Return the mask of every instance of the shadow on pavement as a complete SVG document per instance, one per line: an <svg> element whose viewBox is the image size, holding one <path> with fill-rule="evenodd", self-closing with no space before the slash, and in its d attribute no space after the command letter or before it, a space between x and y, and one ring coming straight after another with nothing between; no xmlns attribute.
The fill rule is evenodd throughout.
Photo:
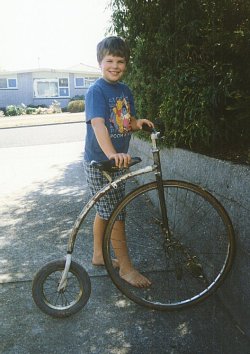
<svg viewBox="0 0 250 354"><path fill-rule="evenodd" d="M86 224L82 227L77 241L73 259L82 264L91 275L92 293L88 303L80 313L66 319L53 319L42 313L33 302L31 294L31 281L36 271L47 262L65 256L69 233L77 216L88 197L81 161L77 160L63 168L60 178L40 183L31 191L6 200L3 206L1 216L2 249L1 292L1 336L0 353L32 354L37 353L98 353L102 354L109 353L133 354L150 353L189 353L214 354L247 353L249 349L248 339L232 321L215 295L205 302L192 308L178 312L158 312L141 307L128 300L113 286L104 269L94 268L91 264L92 242L92 228L93 212L89 215Z"/></svg>

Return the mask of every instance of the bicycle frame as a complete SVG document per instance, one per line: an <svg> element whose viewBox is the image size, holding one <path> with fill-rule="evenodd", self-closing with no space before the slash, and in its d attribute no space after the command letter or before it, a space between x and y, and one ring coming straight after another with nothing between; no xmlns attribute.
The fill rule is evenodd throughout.
<svg viewBox="0 0 250 354"><path fill-rule="evenodd" d="M160 137L158 132L151 133L152 146L152 150L154 165L148 165L143 168L134 171L130 171L119 177L113 181L110 175L106 171L104 174L108 180L110 182L94 195L84 207L74 223L69 239L67 248L67 252L65 268L63 273L62 278L58 287L58 291L62 290L66 286L67 280L67 275L70 268L71 260L75 242L78 232L87 215L92 208L107 192L113 188L116 189L118 184L131 178L145 174L155 171L155 176L157 184L162 217L162 223L163 229L169 238L169 231L167 217L167 211L162 180L162 175L159 150L157 147L156 140Z"/></svg>
<svg viewBox="0 0 250 354"><path fill-rule="evenodd" d="M136 303L157 310L172 310L184 308L200 302L209 296L221 285L232 266L235 253L235 236L232 223L226 211L219 201L209 192L198 185L180 180L165 180L162 176L160 154L156 144L160 134L153 130L151 135L152 145L153 164L139 169L123 171L124 175L112 180L112 172L117 170L114 160L101 162L93 161L91 165L101 171L107 179L107 184L88 201L75 221L68 240L66 261L61 259L47 263L35 276L32 285L32 296L37 306L45 313L55 317L66 317L79 311L88 301L91 290L91 284L90 277L84 268L72 259L72 255L77 235L82 224L89 212L106 194L116 189L128 179L152 172L156 176L150 181L136 186L120 200L107 221L103 242L103 257L106 269L112 281L123 294ZM146 279L142 287L142 281L129 278L130 272L122 272L128 256L131 261L131 265ZM126 225L126 234L117 232L117 219L127 209L128 215ZM142 160L137 156L130 160L130 168ZM115 266L114 256L123 267L118 272Z"/></svg>

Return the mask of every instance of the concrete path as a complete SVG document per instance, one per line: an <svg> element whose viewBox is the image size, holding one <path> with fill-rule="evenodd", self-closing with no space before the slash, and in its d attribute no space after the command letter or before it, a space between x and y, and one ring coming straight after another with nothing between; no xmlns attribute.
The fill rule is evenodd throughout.
<svg viewBox="0 0 250 354"><path fill-rule="evenodd" d="M1 236L0 240L1 254L1 283L0 287L1 299L0 313L1 323L0 354L7 354L60 354L78 353L123 354L182 353L199 354L248 354L250 348L248 339L231 319L216 296L195 307L177 312L156 312L139 306L128 300L116 289L103 269L96 269L91 265L92 237L91 229L93 214L91 214L79 236L73 258L84 266L91 277L92 293L89 301L82 311L66 319L54 319L42 313L34 304L31 294L32 279L36 271L48 261L64 257L69 233L76 218L88 196L81 162L82 158L82 143L67 143L17 148L0 149L1 172L0 177L0 218Z"/></svg>

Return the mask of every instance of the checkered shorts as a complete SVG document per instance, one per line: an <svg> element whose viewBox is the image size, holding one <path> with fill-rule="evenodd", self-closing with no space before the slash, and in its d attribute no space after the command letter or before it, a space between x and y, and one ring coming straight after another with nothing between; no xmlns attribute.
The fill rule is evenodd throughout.
<svg viewBox="0 0 250 354"><path fill-rule="evenodd" d="M122 200L125 195L125 181L118 184L117 190L113 188L96 203L95 206L97 212L100 217L105 220L108 220L112 212L117 204ZM84 161L84 166L86 178L90 193L92 198L100 189L107 185L108 181L104 176L101 171L96 168L92 167L88 161ZM124 174L123 170L118 171L110 173L112 180ZM125 210L118 215L117 220L125 220Z"/></svg>

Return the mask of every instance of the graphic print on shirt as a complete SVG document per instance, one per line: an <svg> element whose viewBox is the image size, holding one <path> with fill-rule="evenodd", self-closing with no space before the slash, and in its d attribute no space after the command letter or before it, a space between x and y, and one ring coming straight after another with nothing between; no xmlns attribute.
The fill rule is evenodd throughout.
<svg viewBox="0 0 250 354"><path fill-rule="evenodd" d="M123 136L130 132L131 130L131 119L130 106L128 100L124 97L122 98L117 98L115 102L110 102L111 114L110 120L111 126L110 125L111 130L111 134L117 133L123 135Z"/></svg>

